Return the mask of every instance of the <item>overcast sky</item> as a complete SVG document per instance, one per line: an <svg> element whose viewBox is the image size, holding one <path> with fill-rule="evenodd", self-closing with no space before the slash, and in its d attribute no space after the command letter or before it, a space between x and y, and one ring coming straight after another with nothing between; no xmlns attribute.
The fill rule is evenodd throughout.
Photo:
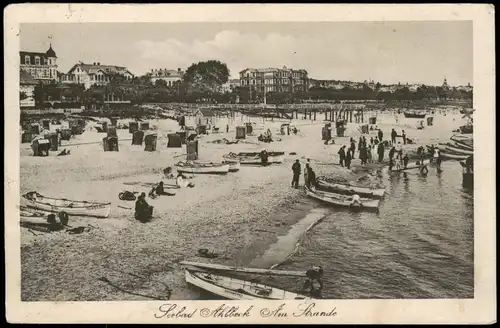
<svg viewBox="0 0 500 328"><path fill-rule="evenodd" d="M310 78L361 81L371 79L384 83L408 82L440 85L445 77L451 85L473 84L473 63L472 22L449 21L445 22L378 22L290 23L141 23L21 24L20 43L21 50L41 52L48 49L49 41L48 37L52 35L52 43L58 57L59 71L67 72L78 61L127 66L133 74L140 75L154 68L185 69L194 62L212 59L220 60L226 63L233 77L237 77L240 70L247 68L280 67L302 68L308 70Z"/></svg>

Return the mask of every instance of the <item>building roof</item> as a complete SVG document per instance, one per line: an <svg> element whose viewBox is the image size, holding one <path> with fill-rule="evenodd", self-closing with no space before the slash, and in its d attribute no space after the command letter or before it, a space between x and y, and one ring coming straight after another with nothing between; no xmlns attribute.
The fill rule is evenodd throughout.
<svg viewBox="0 0 500 328"><path fill-rule="evenodd" d="M126 67L110 65L100 65L100 63L96 64L92 64L78 63L80 64L76 64L67 72L70 73L77 67L80 67L81 69L89 74L97 74L100 70L104 73L108 73L123 74L127 73L131 74L127 69Z"/></svg>
<svg viewBox="0 0 500 328"><path fill-rule="evenodd" d="M165 69L156 69L151 72L151 76L154 77L182 77L184 74L184 72L179 70Z"/></svg>
<svg viewBox="0 0 500 328"><path fill-rule="evenodd" d="M198 110L202 115L206 117L210 117L215 116L213 112L210 108L199 108Z"/></svg>
<svg viewBox="0 0 500 328"><path fill-rule="evenodd" d="M49 57L53 57L57 58L55 51L53 50L51 44L50 44L49 48L46 53L47 56Z"/></svg>
<svg viewBox="0 0 500 328"><path fill-rule="evenodd" d="M23 70L20 70L20 85L37 85L38 83L30 74Z"/></svg>

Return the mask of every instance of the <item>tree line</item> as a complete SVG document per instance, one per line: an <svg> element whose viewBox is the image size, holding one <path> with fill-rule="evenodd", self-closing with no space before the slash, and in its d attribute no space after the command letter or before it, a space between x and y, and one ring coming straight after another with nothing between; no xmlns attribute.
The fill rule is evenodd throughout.
<svg viewBox="0 0 500 328"><path fill-rule="evenodd" d="M46 85L40 84L35 87L35 103L42 106L48 101L54 101L57 107L104 103L112 94L115 99L127 101L132 104L180 102L191 103L201 102L208 103L264 103L264 96L267 103L272 104L301 103L305 101L366 100L381 100L385 101L400 100L457 99L472 99L472 91L459 90L455 88L447 88L431 86L421 86L413 93L406 85L393 92L381 91L378 83L373 89L366 85L359 89L347 87L340 90L335 90L315 85L306 92L269 92L264 94L248 87L238 86L229 91L222 90L222 85L228 82L230 76L230 72L226 64L216 60L210 60L194 63L188 67L180 80L171 84L159 79L153 84L151 73L130 79L125 78L118 74L112 75L109 83L105 85L93 85L87 90L80 84L71 84L57 83Z"/></svg>

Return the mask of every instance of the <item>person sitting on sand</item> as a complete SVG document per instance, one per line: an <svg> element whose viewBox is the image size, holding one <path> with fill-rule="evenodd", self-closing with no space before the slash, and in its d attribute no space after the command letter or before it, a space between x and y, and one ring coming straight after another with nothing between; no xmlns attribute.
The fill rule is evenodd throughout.
<svg viewBox="0 0 500 328"><path fill-rule="evenodd" d="M140 196L138 198L135 205L135 219L142 222L146 222L149 221L152 217L153 210L153 206L151 206L147 203L145 199L146 195L143 191Z"/></svg>
<svg viewBox="0 0 500 328"><path fill-rule="evenodd" d="M163 181L160 181L156 187L155 190L156 195L172 195L169 193L165 192L164 185Z"/></svg>
<svg viewBox="0 0 500 328"><path fill-rule="evenodd" d="M263 149L260 153L259 156L261 160L261 164L263 165L267 165L268 163L268 154L266 150L267 149Z"/></svg>

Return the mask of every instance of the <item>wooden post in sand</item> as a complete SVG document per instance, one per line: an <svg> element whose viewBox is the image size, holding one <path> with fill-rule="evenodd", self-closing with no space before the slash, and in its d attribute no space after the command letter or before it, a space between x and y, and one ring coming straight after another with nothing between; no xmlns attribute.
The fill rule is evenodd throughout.
<svg viewBox="0 0 500 328"><path fill-rule="evenodd" d="M325 119L323 120L327 121L328 119L328 113L325 109L324 115L325 113Z"/></svg>
<svg viewBox="0 0 500 328"><path fill-rule="evenodd" d="M361 109L361 123L364 123L364 111L365 110Z"/></svg>
<svg viewBox="0 0 500 328"><path fill-rule="evenodd" d="M317 113L316 109L314 112L313 119L315 122L316 120L316 111Z"/></svg>
<svg viewBox="0 0 500 328"><path fill-rule="evenodd" d="M349 112L349 120L351 124L352 122L353 114L353 110L351 109Z"/></svg>
<svg viewBox="0 0 500 328"><path fill-rule="evenodd" d="M303 119L307 119L307 109L304 109L304 115Z"/></svg>

